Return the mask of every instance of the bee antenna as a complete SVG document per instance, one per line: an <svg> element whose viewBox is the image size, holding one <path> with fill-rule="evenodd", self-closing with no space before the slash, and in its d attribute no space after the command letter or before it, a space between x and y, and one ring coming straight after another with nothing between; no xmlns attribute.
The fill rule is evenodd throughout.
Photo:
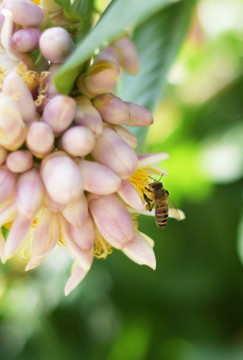
<svg viewBox="0 0 243 360"><path fill-rule="evenodd" d="M163 176L164 174L163 172L160 177L157 181L159 182Z"/></svg>

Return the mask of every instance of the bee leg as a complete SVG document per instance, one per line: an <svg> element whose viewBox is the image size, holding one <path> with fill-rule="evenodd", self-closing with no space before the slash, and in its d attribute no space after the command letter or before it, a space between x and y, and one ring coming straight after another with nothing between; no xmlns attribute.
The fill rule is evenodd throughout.
<svg viewBox="0 0 243 360"><path fill-rule="evenodd" d="M146 210L147 210L151 211L154 205L154 204L150 198L148 198L146 194L143 194L144 198L144 199L147 203L146 206Z"/></svg>

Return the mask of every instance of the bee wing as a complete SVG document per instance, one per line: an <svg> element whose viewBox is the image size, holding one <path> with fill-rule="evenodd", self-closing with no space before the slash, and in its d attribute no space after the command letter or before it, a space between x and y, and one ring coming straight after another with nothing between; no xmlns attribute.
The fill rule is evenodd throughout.
<svg viewBox="0 0 243 360"><path fill-rule="evenodd" d="M169 212L168 210L169 217L174 218L177 220L181 220L185 219L185 215L183 211L176 208L172 201L169 199L168 198Z"/></svg>

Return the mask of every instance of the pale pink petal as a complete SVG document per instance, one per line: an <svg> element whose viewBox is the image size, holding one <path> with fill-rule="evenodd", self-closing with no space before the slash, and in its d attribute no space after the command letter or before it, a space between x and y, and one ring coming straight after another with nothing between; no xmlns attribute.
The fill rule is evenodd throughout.
<svg viewBox="0 0 243 360"><path fill-rule="evenodd" d="M58 221L56 215L51 212L48 208L44 207L38 215L38 219L34 233L32 245L32 258L45 256L49 253L50 249L54 247L57 243L59 239Z"/></svg>
<svg viewBox="0 0 243 360"><path fill-rule="evenodd" d="M72 273L65 286L65 288L64 292L66 296L70 294L70 292L74 290L77 286L83 279L86 275L88 271L85 270L81 267L77 265L76 265Z"/></svg>
<svg viewBox="0 0 243 360"><path fill-rule="evenodd" d="M141 234L137 231L135 236L133 240L125 246L122 250L130 259L137 263L141 265L146 265L150 267L155 270L156 266L156 261L153 249L152 248Z"/></svg>
<svg viewBox="0 0 243 360"><path fill-rule="evenodd" d="M124 200L127 204L136 209L144 209L144 203L133 185L131 184L129 180L124 179L123 181L122 179L121 187L118 191L119 196Z"/></svg>
<svg viewBox="0 0 243 360"><path fill-rule="evenodd" d="M84 225L80 227L70 226L70 230L72 237L73 240L81 250L90 250L94 246L95 238L95 228L93 219L92 219L90 215L84 224Z"/></svg>
<svg viewBox="0 0 243 360"><path fill-rule="evenodd" d="M13 256L19 249L24 243L27 238L30 228L33 219L28 219L21 214L18 214L14 221L10 230L6 241L5 250L5 258L6 260Z"/></svg>
<svg viewBox="0 0 243 360"><path fill-rule="evenodd" d="M11 197L11 198L4 202L0 204L0 226L2 226L7 223L11 221L16 217L17 213L17 209L14 197Z"/></svg>
<svg viewBox="0 0 243 360"><path fill-rule="evenodd" d="M121 202L116 195L110 195L97 198L90 198L89 207L96 224L102 236L113 246L119 249L122 249L129 242L134 238L135 232L134 224L129 213L125 207Z"/></svg>
<svg viewBox="0 0 243 360"><path fill-rule="evenodd" d="M131 148L135 149L137 147L138 143L137 137L124 127L122 126L117 125L113 125L112 127L117 133Z"/></svg>
<svg viewBox="0 0 243 360"><path fill-rule="evenodd" d="M121 181L117 174L112 171L111 169L106 166L92 161L80 160L79 162L79 166L81 170L84 180L84 189L90 192L102 195L110 194L116 192L120 186Z"/></svg>
<svg viewBox="0 0 243 360"><path fill-rule="evenodd" d="M147 167L153 165L159 164L160 162L169 158L169 155L165 152L162 152L158 153L140 154L138 156L138 168L142 168Z"/></svg>
<svg viewBox="0 0 243 360"><path fill-rule="evenodd" d="M62 211L62 213L66 220L71 224L76 227L79 227L83 225L87 219L88 215L88 205L86 196L82 194L67 205Z"/></svg>
<svg viewBox="0 0 243 360"><path fill-rule="evenodd" d="M9 170L5 168L0 168L0 203L6 200L10 197L13 192L15 188L17 178L16 175Z"/></svg>
<svg viewBox="0 0 243 360"><path fill-rule="evenodd" d="M9 95L16 99L16 103L17 103L20 110L20 112L25 123L30 123L36 119L36 109L34 101L31 92L24 81L17 73L13 72L12 72L4 79L3 88L3 90L4 94Z"/></svg>
<svg viewBox="0 0 243 360"><path fill-rule="evenodd" d="M79 266L81 266L83 269L88 271L90 269L93 259L93 257L94 253L93 248L88 250L83 250L79 245L74 239L71 233L71 224L67 223L65 219L60 217L60 221L62 238L65 244L72 255L77 262Z"/></svg>

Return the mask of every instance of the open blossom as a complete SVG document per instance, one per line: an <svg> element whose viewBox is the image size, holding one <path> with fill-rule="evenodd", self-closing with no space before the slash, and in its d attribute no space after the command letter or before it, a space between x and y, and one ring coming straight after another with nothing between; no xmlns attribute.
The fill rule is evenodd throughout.
<svg viewBox="0 0 243 360"><path fill-rule="evenodd" d="M59 26L44 30L42 28L45 11L39 6L29 0L3 0L0 13L3 17L1 32L1 49L5 62L1 63L0 93L0 225L10 230L5 240L0 231L0 257L3 263L10 258L21 249L30 249L26 271L37 267L57 245L65 246L74 258L73 270L65 288L65 295L69 294L80 282L90 269L94 257L105 258L115 248L121 250L128 257L138 264L144 264L155 270L156 263L152 239L139 231L134 214L146 213L144 193L151 180L151 175L160 175L163 171L154 166L169 157L166 153L136 155L137 138L125 126L148 126L154 121L148 110L139 105L124 101L114 94L114 88L122 66L128 73L136 73L139 67L138 58L134 46L127 37L121 38L101 50L93 58L88 68L77 77L75 96L59 94L52 82L53 75L59 66L74 49L72 39L68 32ZM32 68L31 52L38 49L50 67L41 73ZM60 8L53 3L50 13L60 12ZM125 56L128 48L130 54Z"/></svg>

